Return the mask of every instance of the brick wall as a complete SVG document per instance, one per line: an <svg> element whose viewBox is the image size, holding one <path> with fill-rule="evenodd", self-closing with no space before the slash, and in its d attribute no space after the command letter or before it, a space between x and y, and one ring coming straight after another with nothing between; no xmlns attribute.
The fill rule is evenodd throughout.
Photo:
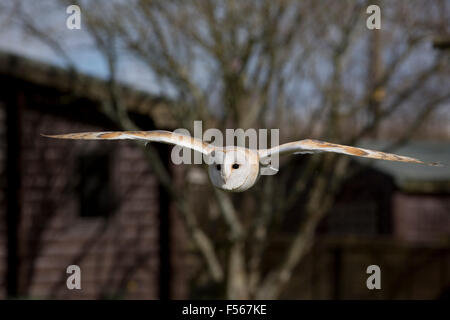
<svg viewBox="0 0 450 320"><path fill-rule="evenodd" d="M85 131L96 131L105 129L41 112L36 109L25 108L22 113L22 152L21 188L22 219L20 225L20 288L25 295L34 298L61 298L65 299L120 298L154 299L158 297L159 254L158 235L158 217L159 203L158 184L140 150L129 142L107 142L56 140L41 137L39 133L55 133ZM111 153L111 184L114 190L116 208L111 217L79 217L80 204L72 186L78 177L76 170L76 160L79 155L94 149L107 147ZM82 290L67 290L66 285L66 267L72 264L80 265L81 271L81 282Z"/></svg>
<svg viewBox="0 0 450 320"><path fill-rule="evenodd" d="M450 232L450 195L433 195L407 194L398 192L394 194L393 208L394 232L396 237L403 240L423 242L424 241L432 241L442 239L447 239Z"/></svg>

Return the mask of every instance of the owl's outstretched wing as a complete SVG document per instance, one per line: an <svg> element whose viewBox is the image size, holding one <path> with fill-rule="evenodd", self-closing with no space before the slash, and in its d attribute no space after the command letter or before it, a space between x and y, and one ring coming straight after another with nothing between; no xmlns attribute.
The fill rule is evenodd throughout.
<svg viewBox="0 0 450 320"><path fill-rule="evenodd" d="M366 149L336 144L317 140L305 139L280 145L269 149L262 149L258 151L262 163L272 155L277 153L281 155L289 154L306 153L331 152L355 156L393 161L416 163L434 166L440 166L440 163L428 163L414 158L388 153Z"/></svg>
<svg viewBox="0 0 450 320"><path fill-rule="evenodd" d="M152 142L157 142L185 147L195 150L207 155L208 154L215 149L212 145L205 143L198 139L191 137L168 131L158 130L153 131L123 131L101 132L91 132L73 133L57 135L41 135L50 138L66 139L87 140L124 140L122 139L140 140Z"/></svg>

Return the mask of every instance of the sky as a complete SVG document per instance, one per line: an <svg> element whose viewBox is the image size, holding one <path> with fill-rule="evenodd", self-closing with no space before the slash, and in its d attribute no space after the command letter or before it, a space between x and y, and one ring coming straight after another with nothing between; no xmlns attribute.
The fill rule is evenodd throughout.
<svg viewBox="0 0 450 320"><path fill-rule="evenodd" d="M94 47L89 34L83 26L83 19L81 15L81 29L67 29L66 21L70 14L66 13L66 7L58 5L56 1L45 0L39 4L39 9L30 1L22 1L22 9L26 12L28 20L62 43L68 56L80 72L102 78L108 78L108 69L103 58ZM5 8L0 7L0 51L13 53L61 67L66 67L68 63L57 52L48 45L24 32L23 23L11 15L12 5ZM136 88L156 94L160 89L156 86L153 76L135 60L122 56L119 66L119 80Z"/></svg>

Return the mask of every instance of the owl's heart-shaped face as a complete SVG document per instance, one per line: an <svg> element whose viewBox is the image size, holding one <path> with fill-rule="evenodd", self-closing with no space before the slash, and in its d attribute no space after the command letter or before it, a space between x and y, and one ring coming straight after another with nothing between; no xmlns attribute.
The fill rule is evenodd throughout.
<svg viewBox="0 0 450 320"><path fill-rule="evenodd" d="M210 179L213 185L223 190L233 192L239 192L247 190L254 185L259 175L259 161L258 154L254 151L247 149L236 147L229 147L221 151L216 151L213 157L212 164L209 166L208 171Z"/></svg>

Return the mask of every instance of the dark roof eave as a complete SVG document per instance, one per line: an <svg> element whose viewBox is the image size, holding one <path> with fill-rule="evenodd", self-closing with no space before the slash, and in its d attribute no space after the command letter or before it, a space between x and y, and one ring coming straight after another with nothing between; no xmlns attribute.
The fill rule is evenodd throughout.
<svg viewBox="0 0 450 320"><path fill-rule="evenodd" d="M395 182L397 186L401 191L409 193L434 193L432 194L441 193L450 193L450 181L446 180L440 181L431 181L404 179L406 180L401 180Z"/></svg>
<svg viewBox="0 0 450 320"><path fill-rule="evenodd" d="M77 72L41 62L11 53L0 52L0 74L42 86L54 88L62 92L70 93L76 96L82 97L98 101L107 100L109 97L108 82L104 80ZM123 98L123 102L129 111L148 116L152 118L158 128L175 128L175 123L171 117L169 111L170 105L174 103L160 96L154 96L146 92L137 90L121 84L118 88L121 92Z"/></svg>

